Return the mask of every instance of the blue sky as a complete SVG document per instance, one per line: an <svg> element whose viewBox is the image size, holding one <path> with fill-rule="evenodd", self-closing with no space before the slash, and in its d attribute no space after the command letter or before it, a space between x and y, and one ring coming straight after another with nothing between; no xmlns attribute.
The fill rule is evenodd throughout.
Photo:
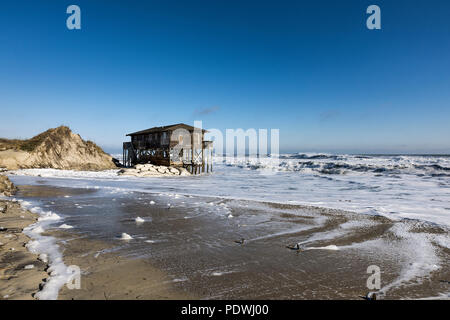
<svg viewBox="0 0 450 320"><path fill-rule="evenodd" d="M110 152L119 151L127 133L159 125L202 120L205 128L279 128L281 152L305 151L389 153L450 153L450 1L233 1L78 1L17 1L2 3L0 11L0 103L2 118L0 137L25 138L65 123L84 138L93 140ZM382 30L366 29L366 7L375 3L381 8ZM66 29L66 7L72 4L80 5L82 30Z"/></svg>

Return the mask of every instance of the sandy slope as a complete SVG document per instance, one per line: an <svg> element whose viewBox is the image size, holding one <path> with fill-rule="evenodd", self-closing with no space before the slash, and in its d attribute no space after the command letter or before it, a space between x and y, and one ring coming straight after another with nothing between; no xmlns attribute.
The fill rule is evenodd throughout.
<svg viewBox="0 0 450 320"><path fill-rule="evenodd" d="M111 156L107 154L93 142L83 140L79 135L74 133L67 127L62 126L61 127L50 129L28 140L8 140L2 139L1 143L3 151L0 151L0 166L9 170L14 170L24 168L49 168L71 170L104 170L116 168Z"/></svg>
<svg viewBox="0 0 450 320"><path fill-rule="evenodd" d="M9 180L7 176L1 175L0 176L0 195L9 196L10 196L15 193L16 189L16 188L13 183Z"/></svg>

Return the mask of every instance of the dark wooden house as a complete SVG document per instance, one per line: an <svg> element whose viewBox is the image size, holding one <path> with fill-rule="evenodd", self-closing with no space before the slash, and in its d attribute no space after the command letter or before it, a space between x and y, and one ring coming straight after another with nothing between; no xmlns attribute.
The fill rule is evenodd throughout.
<svg viewBox="0 0 450 320"><path fill-rule="evenodd" d="M156 165L173 166L181 166L186 168L193 173L207 172L212 171L212 141L204 141L204 135L208 131L181 123L172 125L152 128L128 134L131 138L131 142L123 142L123 164L126 166L131 166L142 163L151 163Z"/></svg>

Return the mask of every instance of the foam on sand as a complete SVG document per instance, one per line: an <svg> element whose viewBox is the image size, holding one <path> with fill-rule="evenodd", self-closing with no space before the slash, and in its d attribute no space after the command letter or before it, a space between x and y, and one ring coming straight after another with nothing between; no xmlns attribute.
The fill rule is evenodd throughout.
<svg viewBox="0 0 450 320"><path fill-rule="evenodd" d="M133 237L126 233L122 233L120 239L123 240L132 240L133 238Z"/></svg>
<svg viewBox="0 0 450 320"><path fill-rule="evenodd" d="M212 271L211 276L220 276L232 273L235 271L215 271L217 272L213 272Z"/></svg>
<svg viewBox="0 0 450 320"><path fill-rule="evenodd" d="M301 227L297 227L292 229L284 230L277 232L269 234L246 240L244 241L249 242L250 242L262 240L266 240L272 238L280 236L285 235L293 234L308 230L314 228L314 226L303 226ZM244 226L246 225L241 225Z"/></svg>
<svg viewBox="0 0 450 320"><path fill-rule="evenodd" d="M37 226L37 227L32 229L31 232L35 234L39 234L44 232L44 230L41 226Z"/></svg>
<svg viewBox="0 0 450 320"><path fill-rule="evenodd" d="M66 224L63 224L58 227L61 229L71 229L74 227Z"/></svg>
<svg viewBox="0 0 450 320"><path fill-rule="evenodd" d="M47 254L43 253L41 254L40 254L38 259L45 263L49 262L48 261L48 257Z"/></svg>
<svg viewBox="0 0 450 320"><path fill-rule="evenodd" d="M39 255L39 259L44 262L48 262L49 266L47 270L50 276L45 282L41 291L40 291L35 294L35 298L43 300L57 300L59 291L62 286L71 280L72 276L67 267L64 263L55 238L48 236L44 236L40 234L54 223L61 219L58 215L50 211L45 211L38 207L34 207L29 211L31 211L40 215L37 222L23 229L23 231L31 240L26 244L26 248L31 252ZM31 203L25 201L19 200L19 202L23 208L29 210Z"/></svg>
<svg viewBox="0 0 450 320"><path fill-rule="evenodd" d="M363 242L353 243L353 244L340 247L342 249L349 249L366 250L375 259L383 259L383 255L393 259L402 266L399 275L394 280L387 284L378 291L381 295L386 294L390 291L402 287L406 287L419 284L430 277L431 273L440 269L442 261L436 253L436 248L434 244L435 239L435 235L427 233L416 232L411 224L403 223L395 223L389 231L395 240L395 244L391 238L380 238Z"/></svg>
<svg viewBox="0 0 450 320"><path fill-rule="evenodd" d="M435 250L429 235L420 233L412 232L409 226L405 224L396 224L391 229L396 236L401 239L404 244L401 252L398 258L403 260L403 268L397 279L380 289L380 293L385 293L394 288L401 286L407 286L412 283L420 283L424 279L428 278L431 272L435 271L441 268L440 264L441 262L438 256L436 255Z"/></svg>
<svg viewBox="0 0 450 320"><path fill-rule="evenodd" d="M317 247L310 247L304 249L306 250L329 250L336 251L341 249L335 245L327 245L329 246Z"/></svg>
<svg viewBox="0 0 450 320"><path fill-rule="evenodd" d="M136 219L135 217L135 222L139 224L142 223L146 222L145 221L143 218L139 217L137 217Z"/></svg>

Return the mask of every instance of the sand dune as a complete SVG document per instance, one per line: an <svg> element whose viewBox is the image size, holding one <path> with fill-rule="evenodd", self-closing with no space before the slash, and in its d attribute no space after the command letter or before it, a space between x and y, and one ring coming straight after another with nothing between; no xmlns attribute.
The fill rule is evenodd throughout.
<svg viewBox="0 0 450 320"><path fill-rule="evenodd" d="M49 168L69 170L100 170L115 169L116 167L112 157L104 152L99 146L92 142L83 140L79 135L72 132L68 127L61 126L57 128L50 129L28 140L16 140L0 139L0 166L10 170L29 168Z"/></svg>

